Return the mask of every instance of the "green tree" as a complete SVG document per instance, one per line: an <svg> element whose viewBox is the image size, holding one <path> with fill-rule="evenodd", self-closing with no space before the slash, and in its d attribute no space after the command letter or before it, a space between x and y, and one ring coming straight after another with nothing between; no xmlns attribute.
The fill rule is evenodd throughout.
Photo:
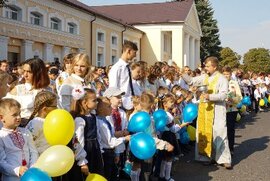
<svg viewBox="0 0 270 181"><path fill-rule="evenodd" d="M199 20L201 25L202 33L203 37L202 35L200 46L200 58L202 61L208 56L215 56L219 58L220 58L221 43L219 39L219 30L217 24L217 20L213 18L214 11L213 10L209 1L210 0L195 0L196 6L198 12Z"/></svg>
<svg viewBox="0 0 270 181"><path fill-rule="evenodd" d="M8 6L7 5L6 3L9 1L7 0L0 0L0 8Z"/></svg>
<svg viewBox="0 0 270 181"><path fill-rule="evenodd" d="M239 55L230 48L228 47L224 48L223 47L221 51L220 52L220 61L221 59L220 65L223 66L227 65L228 66L232 68L235 68L239 66L240 65L239 61L241 58L241 56Z"/></svg>
<svg viewBox="0 0 270 181"><path fill-rule="evenodd" d="M246 69L247 70L257 72L261 72L270 73L270 52L268 49L262 48L252 48L254 49L250 49L245 55L244 53L243 62Z"/></svg>

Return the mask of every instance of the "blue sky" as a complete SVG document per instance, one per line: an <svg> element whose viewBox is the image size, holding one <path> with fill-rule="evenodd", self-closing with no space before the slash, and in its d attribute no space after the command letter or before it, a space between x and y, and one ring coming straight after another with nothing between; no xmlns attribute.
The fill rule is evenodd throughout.
<svg viewBox="0 0 270 181"><path fill-rule="evenodd" d="M212 7L214 10L214 18L217 19L220 32L220 37L222 47L229 47L239 54L242 55L252 48L264 47L265 48L270 49L270 0L210 0ZM81 2L85 3L91 6L109 5L114 4L124 4L145 3L160 2L164 2L167 0L94 0L81 0Z"/></svg>

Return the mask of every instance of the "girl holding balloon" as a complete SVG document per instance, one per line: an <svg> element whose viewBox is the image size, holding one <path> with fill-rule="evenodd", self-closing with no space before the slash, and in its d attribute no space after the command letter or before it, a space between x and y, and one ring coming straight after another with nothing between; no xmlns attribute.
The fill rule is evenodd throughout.
<svg viewBox="0 0 270 181"><path fill-rule="evenodd" d="M176 137L175 133L176 133L181 130L180 129L188 124L189 123L183 123L180 125L174 123L174 118L171 113L173 109L175 106L175 100L176 102L174 95L170 94L168 94L159 100L159 108L163 108L166 113L168 117L164 133L162 131L161 138L166 141L167 141L175 147L174 152L163 151L161 155L162 161L160 167L160 176L161 178L165 178L165 180L168 180L173 181L170 174L171 174L172 163L173 157L174 155L178 155L180 152L178 143Z"/></svg>
<svg viewBox="0 0 270 181"><path fill-rule="evenodd" d="M141 167L146 169L145 171L144 169L144 174L145 180L149 180L150 172L151 174L152 163L152 159L144 160L142 160L133 155L131 151L131 154L130 159L133 163L131 174L131 180L134 181L139 181L140 174L141 170ZM140 105L137 105L137 110L135 111L142 111L146 112L150 114L152 113L154 108L155 108L155 101L154 97L150 94L145 92L140 96L139 101ZM169 143L166 141L157 138L157 135L156 130L154 127L154 120L151 120L151 124L150 125L145 131L147 133L151 135L154 139L156 145L156 149L161 150L166 150L170 152L173 151L174 147ZM136 113L140 114L140 112L133 112L131 116L130 117L130 122L132 122L132 116L136 114ZM140 166L144 163L145 167Z"/></svg>
<svg viewBox="0 0 270 181"><path fill-rule="evenodd" d="M77 181L84 180L82 173L87 176L89 172L95 173L103 175L104 171L103 170L104 168L103 163L99 141L100 137L97 124L98 122L95 115L90 112L96 109L97 105L97 99L96 94L94 90L88 88L84 88L81 86L77 86L72 90L72 94L73 100L71 106L71 113L75 119L75 135L72 141L72 145L75 152L75 156L76 162L75 164L69 173L69 177L73 178Z"/></svg>

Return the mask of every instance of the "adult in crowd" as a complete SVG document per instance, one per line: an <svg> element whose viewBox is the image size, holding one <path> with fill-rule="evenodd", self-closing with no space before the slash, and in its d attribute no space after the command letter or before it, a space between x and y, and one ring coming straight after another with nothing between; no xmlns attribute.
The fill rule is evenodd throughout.
<svg viewBox="0 0 270 181"><path fill-rule="evenodd" d="M88 83L86 78L90 69L90 62L89 57L87 54L83 53L78 53L80 54L75 55L72 60L72 74L68 77L65 80L60 88L58 93L59 95L59 107L68 111L70 110L70 108L72 97L72 91L74 87L79 86L90 87Z"/></svg>
<svg viewBox="0 0 270 181"><path fill-rule="evenodd" d="M0 62L0 70L5 71L3 72L8 72L9 70L9 62L7 60L3 60L1 61Z"/></svg>
<svg viewBox="0 0 270 181"><path fill-rule="evenodd" d="M228 79L229 83L229 90L226 102L227 112L226 116L227 126L227 130L229 145L231 155L233 155L234 151L235 135L235 124L237 117L238 112L237 105L241 102L242 98L240 87L237 81L231 79L232 72L230 67L226 66L222 68L222 72L224 76Z"/></svg>
<svg viewBox="0 0 270 181"><path fill-rule="evenodd" d="M123 92L125 92L125 94L122 98L123 106L125 109L129 110L133 108L131 97L135 95L132 83L131 70L129 64L133 59L135 56L136 58L136 53L138 49L136 44L130 41L125 41L123 45L123 52L120 59L113 65L109 72L109 87L114 87L118 88Z"/></svg>
<svg viewBox="0 0 270 181"><path fill-rule="evenodd" d="M227 135L226 114L226 101L228 90L228 81L218 70L218 59L212 56L205 59L205 68L208 73L197 77L191 77L186 74L182 76L183 78L188 84L198 86L203 85L207 85L208 89L207 93L203 93L201 96L201 100L199 104L199 108L197 122L197 130L195 154L195 160L202 161L206 164L210 164L212 160L228 169L232 169L231 162L231 156L229 148Z"/></svg>
<svg viewBox="0 0 270 181"><path fill-rule="evenodd" d="M7 92L6 98L12 98L16 100L21 104L21 108L22 126L24 126L27 122L29 118L32 113L34 105L34 99L38 92L47 88L50 82L49 79L48 73L44 63L42 59L36 58L32 58L27 60L23 63L23 69L24 73L23 74L25 81L25 83L16 85L8 94Z"/></svg>
<svg viewBox="0 0 270 181"><path fill-rule="evenodd" d="M77 53L71 53L64 56L63 61L63 70L56 79L55 81L56 87L57 92L59 92L59 90L61 86L67 77L69 77L72 73L72 60L76 54Z"/></svg>

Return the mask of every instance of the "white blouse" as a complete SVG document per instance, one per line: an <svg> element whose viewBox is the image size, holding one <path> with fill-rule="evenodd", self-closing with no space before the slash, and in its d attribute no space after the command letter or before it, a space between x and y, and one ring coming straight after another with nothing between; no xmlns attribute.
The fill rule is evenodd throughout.
<svg viewBox="0 0 270 181"><path fill-rule="evenodd" d="M58 93L59 95L59 103L58 107L59 107L68 111L70 111L70 107L72 99L72 91L74 87L79 85L83 86L84 80L84 79L77 75L73 74L70 76L65 80Z"/></svg>
<svg viewBox="0 0 270 181"><path fill-rule="evenodd" d="M17 94L18 95L14 95L9 93L8 92L5 98L12 98L16 100L20 103L21 107L21 117L27 119L31 116L32 112L33 112L35 96L43 89L32 89L32 85L28 83L24 83L26 84L20 84L15 86Z"/></svg>
<svg viewBox="0 0 270 181"><path fill-rule="evenodd" d="M36 117L30 121L27 125L26 127L31 133L33 137L34 142L39 154L43 153L46 149L50 147L50 146L46 140L44 135L43 132L43 124L45 120L44 118Z"/></svg>
<svg viewBox="0 0 270 181"><path fill-rule="evenodd" d="M16 130L17 134L18 135L22 135L22 140L18 139L20 140L20 144L12 139L12 135L15 135L13 130L5 128L0 129L0 170L3 174L2 177L3 181L18 181L20 180L19 175L19 170L21 165L22 167L22 162L24 158L26 162L26 165L29 169L35 163L38 158L38 153L33 142L33 139L31 134L27 129L18 127ZM21 145L23 149L20 148Z"/></svg>

